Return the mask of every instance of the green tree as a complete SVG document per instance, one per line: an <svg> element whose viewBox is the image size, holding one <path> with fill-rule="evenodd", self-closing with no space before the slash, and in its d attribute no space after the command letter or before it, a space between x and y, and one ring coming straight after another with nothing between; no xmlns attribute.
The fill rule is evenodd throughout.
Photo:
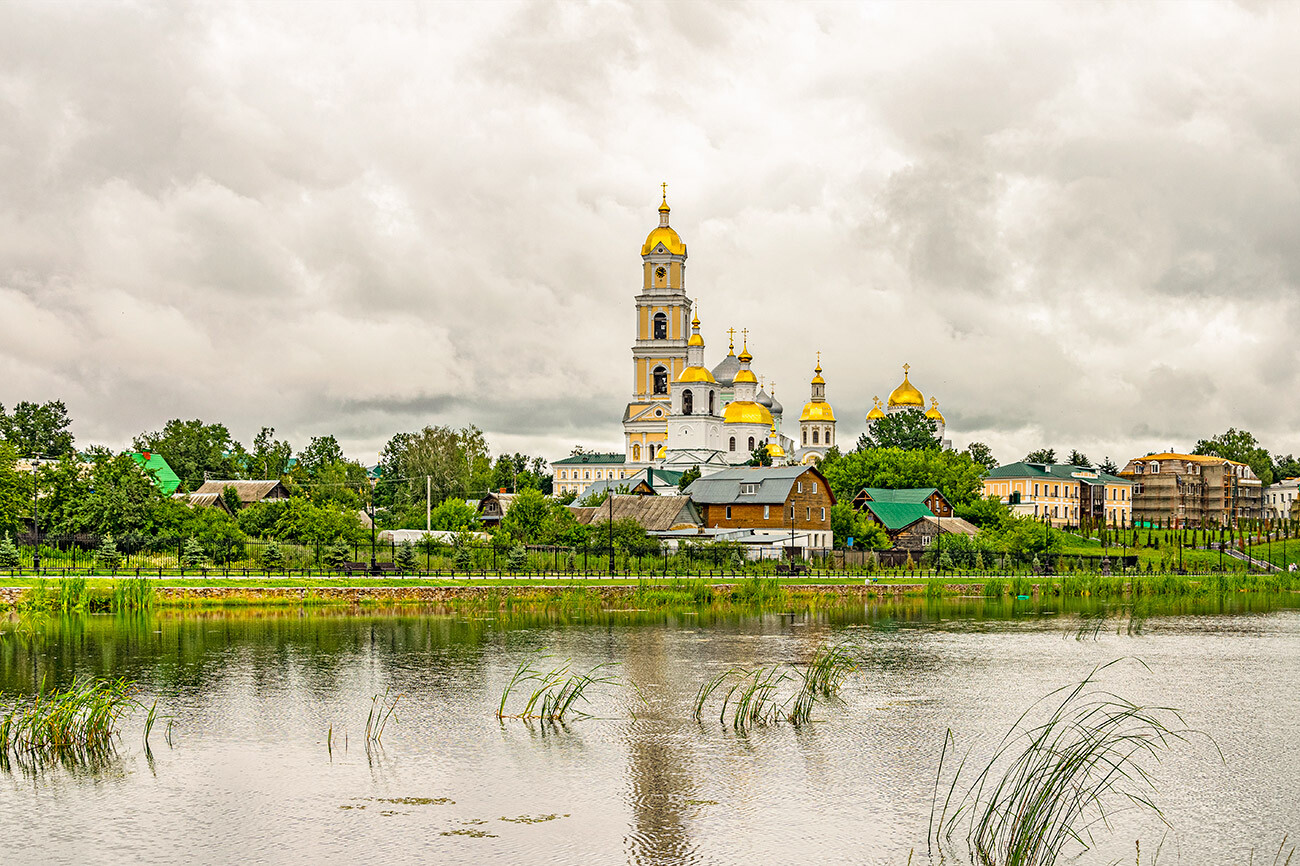
<svg viewBox="0 0 1300 866"><path fill-rule="evenodd" d="M56 457L73 453L73 437L69 430L71 422L64 403L56 400L41 404L25 401L18 403L11 413L6 413L4 407L0 404L0 437L12 444L21 457Z"/></svg>
<svg viewBox="0 0 1300 866"><path fill-rule="evenodd" d="M222 491L222 500L231 515L236 515L242 509L242 502L236 488L232 485L226 485Z"/></svg>
<svg viewBox="0 0 1300 866"><path fill-rule="evenodd" d="M872 422L867 432L861 436L858 442L858 450L881 448L895 448L907 451L939 450L941 446L937 431L937 424L920 409L909 408L885 416Z"/></svg>
<svg viewBox="0 0 1300 866"><path fill-rule="evenodd" d="M275 540L271 540L265 547L262 552L261 561L262 568L267 572L271 572L283 570L285 563L284 555L279 542Z"/></svg>
<svg viewBox="0 0 1300 866"><path fill-rule="evenodd" d="M67 504L61 519L64 525L56 527L63 532L83 532L121 536L131 533L152 534L158 529L157 518L168 499L135 460L126 454L114 455L104 449L92 449L87 455L92 466L87 474L83 468L78 470L84 477L84 483L75 484L75 494L78 498ZM54 514L58 504L52 502L47 514ZM46 476L43 472L39 484L44 491ZM41 509L46 510L43 496Z"/></svg>
<svg viewBox="0 0 1300 866"><path fill-rule="evenodd" d="M498 533L504 533L509 539L526 544L537 543L543 527L549 516L549 504L543 495L538 490L528 489L518 494L512 501L497 530Z"/></svg>
<svg viewBox="0 0 1300 866"><path fill-rule="evenodd" d="M335 540L327 546L322 555L323 559L328 566L337 570L347 563L351 560L351 551L348 545L341 538Z"/></svg>
<svg viewBox="0 0 1300 866"><path fill-rule="evenodd" d="M507 562L508 569L512 572L516 572L520 571L525 567L527 558L527 553L525 545L520 542L516 542L509 550Z"/></svg>
<svg viewBox="0 0 1300 866"><path fill-rule="evenodd" d="M1118 474L1119 468L1109 457L1105 457L1098 467L1099 471L1113 475Z"/></svg>
<svg viewBox="0 0 1300 866"><path fill-rule="evenodd" d="M101 567L113 572L117 569L121 561L121 555L117 548L114 538L111 534L107 534L102 537L96 550L96 559Z"/></svg>
<svg viewBox="0 0 1300 866"><path fill-rule="evenodd" d="M980 442L972 442L965 453L975 462L984 467L987 472L990 472L998 467L1000 464L994 456L989 446Z"/></svg>
<svg viewBox="0 0 1300 866"><path fill-rule="evenodd" d="M1230 428L1225 432L1209 439L1199 440L1192 453L1198 455L1212 455L1242 463L1248 464L1264 485L1272 484L1274 478L1272 458L1267 450L1263 448L1253 435L1247 431Z"/></svg>
<svg viewBox="0 0 1300 866"><path fill-rule="evenodd" d="M457 531L453 538L452 544L453 550L453 561L455 568L461 571L467 571L472 563L473 536L467 531Z"/></svg>
<svg viewBox="0 0 1300 866"><path fill-rule="evenodd" d="M19 552L12 540L10 534L6 532L2 541L0 541L0 569L10 570L15 569L20 565L21 560Z"/></svg>
<svg viewBox="0 0 1300 866"><path fill-rule="evenodd" d="M761 443L751 452L751 456L747 464L750 466L772 466L772 459L765 443Z"/></svg>
<svg viewBox="0 0 1300 866"><path fill-rule="evenodd" d="M246 476L250 478L270 480L280 478L289 471L292 454L292 448L289 442L275 439L275 428L263 426L253 441L253 450L248 456Z"/></svg>
<svg viewBox="0 0 1300 866"><path fill-rule="evenodd" d="M1073 466L1087 468L1091 468L1092 465L1087 456L1077 450L1072 450L1067 461L1068 465Z"/></svg>
<svg viewBox="0 0 1300 866"><path fill-rule="evenodd" d="M426 502L426 488L434 506L449 498L464 500L476 492L480 495L492 488L492 470L486 438L478 427L470 426L460 429L428 426L419 431L397 434L390 439L380 455L381 480L377 488L380 502L398 507L423 507Z"/></svg>
<svg viewBox="0 0 1300 866"><path fill-rule="evenodd" d="M887 549L892 545L887 532L870 518L854 509L848 500L837 502L831 509L832 532L836 546L847 546L848 539L852 538L854 547L858 549Z"/></svg>
<svg viewBox="0 0 1300 866"><path fill-rule="evenodd" d="M1274 481L1286 480L1291 478L1300 477L1300 460L1297 460L1293 455L1289 454L1284 457L1278 456L1275 461L1273 468L1273 477Z"/></svg>
<svg viewBox="0 0 1300 866"><path fill-rule="evenodd" d="M826 478L837 500L850 501L864 486L892 489L935 487L955 506L967 504L977 498L982 490L984 467L976 462L966 453L947 450L904 450L893 447L861 450L841 455L827 454L818 465L818 469Z"/></svg>
<svg viewBox="0 0 1300 866"><path fill-rule="evenodd" d="M449 497L437 505L430 514L431 529L443 531L457 531L471 529L477 524L477 512L462 500Z"/></svg>
<svg viewBox="0 0 1300 866"><path fill-rule="evenodd" d="M202 545L195 538L189 537L183 546L181 560L185 567L190 569L197 568L206 561L206 555Z"/></svg>
<svg viewBox="0 0 1300 866"><path fill-rule="evenodd" d="M0 530L15 531L19 528L21 519L31 513L32 501L32 486L33 474L19 471L16 466L18 454L14 446L7 442L0 441Z"/></svg>
<svg viewBox="0 0 1300 866"><path fill-rule="evenodd" d="M678 484L679 492L684 493L692 483L700 478L702 474L699 465L697 463L683 472Z"/></svg>
<svg viewBox="0 0 1300 866"><path fill-rule="evenodd" d="M417 563L417 557L414 545L408 540L401 543L398 547L396 555L396 562L403 573L411 573L415 571Z"/></svg>
<svg viewBox="0 0 1300 866"><path fill-rule="evenodd" d="M132 441L136 451L160 453L181 480L183 491L196 490L208 478L220 480L238 478L247 456L241 445L233 440L224 424L206 424L199 419L187 421L174 419L167 422L162 431L141 434Z"/></svg>
<svg viewBox="0 0 1300 866"><path fill-rule="evenodd" d="M1024 457L1022 462L1028 463L1051 464L1055 464L1056 457L1054 449L1048 448L1042 448L1031 452Z"/></svg>
<svg viewBox="0 0 1300 866"><path fill-rule="evenodd" d="M299 453L297 464L307 476L315 480L318 474L326 467L343 462L344 458L341 446L333 435L311 437L308 445Z"/></svg>
<svg viewBox="0 0 1300 866"><path fill-rule="evenodd" d="M985 498L974 500L969 503L955 507L955 514L982 529L1002 526L1011 516L1009 508L1003 504L998 496L992 495Z"/></svg>

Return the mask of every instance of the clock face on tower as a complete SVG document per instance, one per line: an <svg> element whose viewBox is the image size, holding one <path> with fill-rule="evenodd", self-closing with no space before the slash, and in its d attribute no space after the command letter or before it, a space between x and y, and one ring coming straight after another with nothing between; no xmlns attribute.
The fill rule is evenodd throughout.
<svg viewBox="0 0 1300 866"><path fill-rule="evenodd" d="M666 274L666 269L660 265L655 272L657 277L661 280L665 278Z"/></svg>

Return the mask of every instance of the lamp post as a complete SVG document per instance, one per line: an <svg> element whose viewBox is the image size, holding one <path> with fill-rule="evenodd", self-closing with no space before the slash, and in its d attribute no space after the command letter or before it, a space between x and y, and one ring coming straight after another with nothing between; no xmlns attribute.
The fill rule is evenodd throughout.
<svg viewBox="0 0 1300 866"><path fill-rule="evenodd" d="M607 507L608 519L609 551L609 572L611 579L614 575L615 562L614 557L613 528L612 507L614 494L611 488L607 493L608 509Z"/></svg>
<svg viewBox="0 0 1300 866"><path fill-rule="evenodd" d="M38 499L37 493L38 471L38 467L34 464L32 473L33 487L33 534L34 538L33 561L33 569L39 577L41 565L39 547Z"/></svg>
<svg viewBox="0 0 1300 866"><path fill-rule="evenodd" d="M377 530L375 506L375 488L377 481L377 477L373 477L369 479L370 493L369 499L371 528L371 542L370 575L376 575L379 573L376 556L376 540Z"/></svg>

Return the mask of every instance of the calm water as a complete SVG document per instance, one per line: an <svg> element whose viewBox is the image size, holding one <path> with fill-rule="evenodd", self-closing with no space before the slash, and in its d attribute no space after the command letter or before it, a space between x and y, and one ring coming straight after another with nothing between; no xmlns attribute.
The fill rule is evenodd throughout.
<svg viewBox="0 0 1300 866"><path fill-rule="evenodd" d="M127 725L118 755L101 766L0 772L0 847L5 862L280 862L418 861L444 863L905 863L912 848L922 863L934 777L945 730L952 727L959 746L983 755L1026 706L1052 688L1080 679L1096 664L1129 657L1107 671L1103 684L1133 701L1181 707L1189 725L1211 732L1225 759L1204 739L1179 746L1155 769L1170 830L1143 813L1124 813L1079 863L1133 862L1135 837L1148 853L1168 833L1160 863L1212 864L1269 862L1284 834L1300 831L1300 611L1238 596L1227 606L1165 606L1132 620L1121 609L1081 630L1080 614L1031 604L906 602L816 613L714 616L619 614L582 619L287 611L172 613L132 621L96 616L52 621L35 661L38 672L64 684L80 673L134 678L175 720L172 748L156 727L151 756L140 747L137 719ZM730 666L801 660L825 640L851 640L861 647L866 662L845 686L843 706L819 707L815 726L759 728L747 736L691 720L692 697L701 681ZM628 691L602 691L593 718L555 728L493 718L501 687L519 661L539 651L574 660L579 669L610 661L645 694L640 709ZM31 691L34 658L14 637L12 621L0 641L0 690ZM371 697L386 690L402 696L380 748L367 752L362 743Z"/></svg>

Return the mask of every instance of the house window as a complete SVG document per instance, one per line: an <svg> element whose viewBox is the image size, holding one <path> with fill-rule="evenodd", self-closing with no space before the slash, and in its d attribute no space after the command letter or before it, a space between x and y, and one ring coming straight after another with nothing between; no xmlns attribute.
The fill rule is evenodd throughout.
<svg viewBox="0 0 1300 866"><path fill-rule="evenodd" d="M1160 468L1159 462L1152 462L1150 465L1150 470L1151 474L1159 474Z"/></svg>
<svg viewBox="0 0 1300 866"><path fill-rule="evenodd" d="M657 395L668 394L668 375L666 369L661 366L655 368L653 372L653 393Z"/></svg>
<svg viewBox="0 0 1300 866"><path fill-rule="evenodd" d="M820 510L820 520L824 522L826 518L826 510L823 506Z"/></svg>
<svg viewBox="0 0 1300 866"><path fill-rule="evenodd" d="M1055 498L1059 497L1059 485L1053 485L1053 497Z"/></svg>
<svg viewBox="0 0 1300 866"><path fill-rule="evenodd" d="M584 471L584 480L590 480L591 475L590 471L586 471L585 473Z"/></svg>
<svg viewBox="0 0 1300 866"><path fill-rule="evenodd" d="M734 436L729 438L729 450L733 453L736 449L736 440Z"/></svg>
<svg viewBox="0 0 1300 866"><path fill-rule="evenodd" d="M931 540L931 536L925 535L921 536L922 546L924 547L929 547Z"/></svg>
<svg viewBox="0 0 1300 866"><path fill-rule="evenodd" d="M725 515L727 520L732 520L732 506L726 506L725 511Z"/></svg>
<svg viewBox="0 0 1300 866"><path fill-rule="evenodd" d="M1052 510L1052 514L1053 518L1059 517L1058 512L1058 508L1057 506L1053 506Z"/></svg>
<svg viewBox="0 0 1300 866"><path fill-rule="evenodd" d="M766 520L770 519L770 505L764 505L763 517L765 521Z"/></svg>
<svg viewBox="0 0 1300 866"><path fill-rule="evenodd" d="M1034 487L1034 494L1036 498L1039 494L1039 484L1035 482Z"/></svg>
<svg viewBox="0 0 1300 866"><path fill-rule="evenodd" d="M667 339L667 318L664 313L660 312L654 315L653 320L653 339L660 340Z"/></svg>
<svg viewBox="0 0 1300 866"><path fill-rule="evenodd" d="M751 495L756 494L758 485L755 483L742 483L740 491L742 494Z"/></svg>
<svg viewBox="0 0 1300 866"><path fill-rule="evenodd" d="M810 507L806 507L806 520L811 520L811 509Z"/></svg>
<svg viewBox="0 0 1300 866"><path fill-rule="evenodd" d="M815 494L818 492L817 485L816 481L812 482L812 493Z"/></svg>
<svg viewBox="0 0 1300 866"><path fill-rule="evenodd" d="M797 492L801 494L803 491L802 486L802 482L798 480L797 485Z"/></svg>

